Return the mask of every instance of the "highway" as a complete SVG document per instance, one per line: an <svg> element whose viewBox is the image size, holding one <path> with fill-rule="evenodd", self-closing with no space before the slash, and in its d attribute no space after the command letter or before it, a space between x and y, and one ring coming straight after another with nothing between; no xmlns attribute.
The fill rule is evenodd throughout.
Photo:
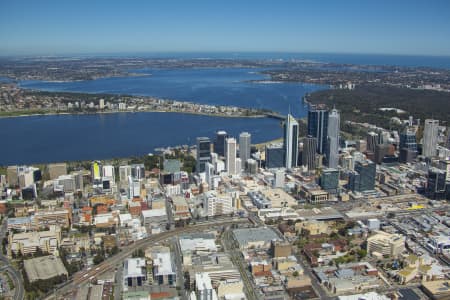
<svg viewBox="0 0 450 300"><path fill-rule="evenodd" d="M22 278L20 272L15 269L10 263L7 257L6 258L0 250L0 259L2 262L2 270L4 270L8 272L10 276L13 281L15 289L14 299L16 299L20 300L24 299L25 293ZM5 218L2 225L0 232L0 241L1 239L2 241L6 234L7 230L7 218Z"/></svg>
<svg viewBox="0 0 450 300"><path fill-rule="evenodd" d="M92 280L97 276L108 271L115 269L116 265L121 264L123 260L132 255L133 251L139 248L144 248L173 237L180 234L192 232L197 232L203 230L211 229L216 226L226 226L239 223L248 223L249 219L243 218L222 217L217 219L212 219L204 223L181 228L177 228L173 230L153 235L147 238L125 247L122 247L119 253L109 258L103 262L89 270L83 270L74 274L73 278L65 283L65 285L58 287L57 293L60 295L64 295L72 292L85 283ZM53 294L44 299L55 299Z"/></svg>

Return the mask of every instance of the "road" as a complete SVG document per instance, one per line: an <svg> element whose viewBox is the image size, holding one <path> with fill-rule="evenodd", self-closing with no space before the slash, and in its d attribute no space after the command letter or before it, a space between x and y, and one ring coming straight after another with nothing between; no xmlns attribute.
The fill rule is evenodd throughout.
<svg viewBox="0 0 450 300"><path fill-rule="evenodd" d="M185 287L185 283L183 270L182 255L180 246L178 242L178 237L173 237L172 240L173 249L173 253L177 271L177 284L180 288L179 290L181 297L182 300L187 300L189 299L189 295L186 290Z"/></svg>
<svg viewBox="0 0 450 300"><path fill-rule="evenodd" d="M154 244L171 238L182 233L197 232L203 230L210 229L215 226L222 226L240 223L247 223L250 221L245 218L241 218L223 217L218 220L213 219L201 224L192 225L185 227L153 235L128 246L122 247L119 253L109 258L95 267L89 270L83 270L75 274L72 279L67 281L65 285L58 288L58 295L64 295L74 291L81 285L92 280L97 276L105 272L115 269L115 265L122 263L123 260L132 255L133 251L139 248L143 248L154 245ZM45 299L54 299L54 295L50 295Z"/></svg>
<svg viewBox="0 0 450 300"><path fill-rule="evenodd" d="M259 299L257 294L257 290L253 283L251 276L249 273L248 268L243 262L242 260L240 251L237 251L232 238L230 229L224 233L222 240L224 248L230 255L231 260L238 268L245 287L245 293L248 299L252 299L256 300Z"/></svg>
<svg viewBox="0 0 450 300"><path fill-rule="evenodd" d="M22 279L20 272L15 269L10 263L10 262L7 257L6 258L0 250L0 261L2 261L2 266L3 270L7 271L13 281L15 289L14 299L16 299L20 300L24 299L25 294L24 287ZM0 241L1 239L2 241L6 234L7 230L7 218L5 218L2 225L0 232Z"/></svg>
<svg viewBox="0 0 450 300"><path fill-rule="evenodd" d="M297 261L300 262L301 265L304 271L304 274L311 278L311 284L315 292L319 297L319 299L324 300L332 300L337 298L329 296L322 286L320 285L316 276L313 272L309 264L304 259L302 255L298 255L297 257Z"/></svg>

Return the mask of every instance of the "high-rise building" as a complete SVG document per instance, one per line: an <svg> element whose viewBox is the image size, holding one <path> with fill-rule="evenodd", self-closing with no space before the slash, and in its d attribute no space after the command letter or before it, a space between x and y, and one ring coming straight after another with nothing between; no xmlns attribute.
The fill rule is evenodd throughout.
<svg viewBox="0 0 450 300"><path fill-rule="evenodd" d="M328 139L327 140L328 128L328 111L324 105L310 105L308 113L308 135L311 135L317 139L317 152L320 154L325 154L326 147Z"/></svg>
<svg viewBox="0 0 450 300"><path fill-rule="evenodd" d="M121 183L127 182L128 178L131 174L131 167L128 165L121 165L123 166L119 166L119 179Z"/></svg>
<svg viewBox="0 0 450 300"><path fill-rule="evenodd" d="M326 158L327 156L328 167L333 168L337 168L339 163L339 144L340 122L340 117L339 112L334 108L329 115L328 120L328 134L327 153Z"/></svg>
<svg viewBox="0 0 450 300"><path fill-rule="evenodd" d="M226 131L221 130L216 132L216 136L214 142L214 152L218 154L220 156L224 157L225 155L226 140L228 137L228 135Z"/></svg>
<svg viewBox="0 0 450 300"><path fill-rule="evenodd" d="M349 187L352 191L357 192L361 192L374 190L375 188L376 167L375 163L369 160L364 161L356 161L354 166L355 171L350 173L349 180Z"/></svg>
<svg viewBox="0 0 450 300"><path fill-rule="evenodd" d="M251 147L251 134L247 132L244 132L239 135L239 158L240 156L242 166L240 167L245 170L245 164L248 159L250 159Z"/></svg>
<svg viewBox="0 0 450 300"><path fill-rule="evenodd" d="M233 175L237 174L236 165L236 139L234 138L227 138L226 141L225 155L226 161L226 170L229 175Z"/></svg>
<svg viewBox="0 0 450 300"><path fill-rule="evenodd" d="M370 131L372 132L368 132L367 137L367 151L373 153L375 153L376 149L376 145L378 144L379 138L377 133Z"/></svg>
<svg viewBox="0 0 450 300"><path fill-rule="evenodd" d="M317 140L315 137L311 136L306 136L308 137L303 138L303 142L302 161L302 165L308 167L308 170L315 170L316 166L316 158Z"/></svg>
<svg viewBox="0 0 450 300"><path fill-rule="evenodd" d="M436 156L436 152L438 141L438 134L439 120L427 119L426 118L425 123L423 137L423 141L422 154L427 157L432 157Z"/></svg>
<svg viewBox="0 0 450 300"><path fill-rule="evenodd" d="M197 140L197 157L196 172L199 173L205 172L205 167L206 163L211 161L211 146L210 139L207 137L198 137Z"/></svg>
<svg viewBox="0 0 450 300"><path fill-rule="evenodd" d="M91 177L93 181L97 181L101 180L102 175L101 172L101 166L100 162L96 161L94 161L91 166Z"/></svg>
<svg viewBox="0 0 450 300"><path fill-rule="evenodd" d="M265 165L267 169L276 168L283 168L285 165L284 153L284 149L282 144L272 144L267 146L266 145L265 154Z"/></svg>
<svg viewBox="0 0 450 300"><path fill-rule="evenodd" d="M416 135L413 129L411 128L406 128L400 135L400 142L399 149L408 149L413 151L417 151L417 148Z"/></svg>
<svg viewBox="0 0 450 300"><path fill-rule="evenodd" d="M290 169L297 166L298 162L298 142L299 124L292 115L288 114L287 118L284 125L284 140L285 162L285 168Z"/></svg>
<svg viewBox="0 0 450 300"><path fill-rule="evenodd" d="M110 165L104 165L102 168L102 177L107 177L111 178L114 183L115 181L115 170L114 166Z"/></svg>
<svg viewBox="0 0 450 300"><path fill-rule="evenodd" d="M428 172L427 189L426 188L427 194L427 196L431 198L432 199L445 199L446 183L446 172L443 170L435 168L431 168Z"/></svg>
<svg viewBox="0 0 450 300"><path fill-rule="evenodd" d="M319 180L319 184L322 188L324 190L330 193L335 194L336 194L339 186L339 169L328 168L323 170Z"/></svg>
<svg viewBox="0 0 450 300"><path fill-rule="evenodd" d="M130 166L131 170L131 175L133 178L138 180L146 178L145 177L145 168L144 164L133 164Z"/></svg>

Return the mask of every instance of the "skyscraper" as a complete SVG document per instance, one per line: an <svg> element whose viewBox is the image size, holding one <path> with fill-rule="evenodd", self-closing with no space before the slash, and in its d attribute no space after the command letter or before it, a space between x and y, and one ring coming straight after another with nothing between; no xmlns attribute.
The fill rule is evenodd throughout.
<svg viewBox="0 0 450 300"><path fill-rule="evenodd" d="M298 136L299 124L292 115L288 114L287 118L284 125L284 140L285 162L285 168L289 169L297 166L298 160Z"/></svg>
<svg viewBox="0 0 450 300"><path fill-rule="evenodd" d="M399 149L408 149L413 151L417 151L417 147L416 136L415 132L410 128L407 127L400 135L400 142Z"/></svg>
<svg viewBox="0 0 450 300"><path fill-rule="evenodd" d="M427 119L425 121L423 140L423 145L422 149L423 149L422 154L427 157L432 157L436 156L436 148L438 141L438 134L439 120Z"/></svg>
<svg viewBox="0 0 450 300"><path fill-rule="evenodd" d="M239 139L239 154L241 161L242 167L240 168L245 169L245 164L250 157L251 147L251 134L247 132L244 132L240 134Z"/></svg>
<svg viewBox="0 0 450 300"><path fill-rule="evenodd" d="M328 126L328 111L324 105L310 105L308 113L308 134L316 138L317 140L317 152L320 154L325 154L326 146L327 142Z"/></svg>
<svg viewBox="0 0 450 300"><path fill-rule="evenodd" d="M364 161L355 161L355 171L350 173L349 180L349 188L354 192L361 192L374 190L375 188L376 167L375 163L369 160Z"/></svg>
<svg viewBox="0 0 450 300"><path fill-rule="evenodd" d="M268 169L275 168L281 168L285 166L285 162L284 155L285 155L283 145L281 144L274 144L266 146L265 153L266 168Z"/></svg>
<svg viewBox="0 0 450 300"><path fill-rule="evenodd" d="M233 175L237 173L236 168L236 139L234 138L227 138L226 141L225 155L226 161L226 171L227 171L229 175Z"/></svg>
<svg viewBox="0 0 450 300"><path fill-rule="evenodd" d="M303 138L303 142L302 161L302 165L308 167L308 170L315 170L316 164L316 158L317 140L316 138L311 136L306 136L308 137Z"/></svg>
<svg viewBox="0 0 450 300"><path fill-rule="evenodd" d="M340 117L339 112L334 108L329 115L328 120L328 132L327 155L327 160L329 168L337 168L339 163L339 144L340 122Z"/></svg>
<svg viewBox="0 0 450 300"><path fill-rule="evenodd" d="M211 152L210 139L207 137L198 137L197 140L197 159L196 172L198 173L205 172L205 167L206 163L211 161Z"/></svg>
<svg viewBox="0 0 450 300"><path fill-rule="evenodd" d="M214 152L223 157L225 156L225 150L226 140L228 137L228 135L226 131L220 130L222 131L217 131L216 136L214 142Z"/></svg>
<svg viewBox="0 0 450 300"><path fill-rule="evenodd" d="M375 153L376 147L377 143L378 145L379 138L377 133L370 131L372 132L368 132L367 137L367 151L370 152Z"/></svg>

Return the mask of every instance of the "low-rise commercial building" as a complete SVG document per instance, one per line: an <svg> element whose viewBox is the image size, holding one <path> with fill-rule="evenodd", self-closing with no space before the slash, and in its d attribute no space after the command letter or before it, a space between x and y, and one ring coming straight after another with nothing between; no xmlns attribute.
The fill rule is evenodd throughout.
<svg viewBox="0 0 450 300"><path fill-rule="evenodd" d="M38 280L44 280L52 278L58 276L63 276L68 277L68 273L62 262L60 258L50 255L26 260L24 262L24 266L29 282L32 283Z"/></svg>
<svg viewBox="0 0 450 300"><path fill-rule="evenodd" d="M392 234L381 231L377 231L376 235L370 236L367 240L367 251L370 255L377 256L383 256L396 257L400 254L405 250L405 236L398 234Z"/></svg>

